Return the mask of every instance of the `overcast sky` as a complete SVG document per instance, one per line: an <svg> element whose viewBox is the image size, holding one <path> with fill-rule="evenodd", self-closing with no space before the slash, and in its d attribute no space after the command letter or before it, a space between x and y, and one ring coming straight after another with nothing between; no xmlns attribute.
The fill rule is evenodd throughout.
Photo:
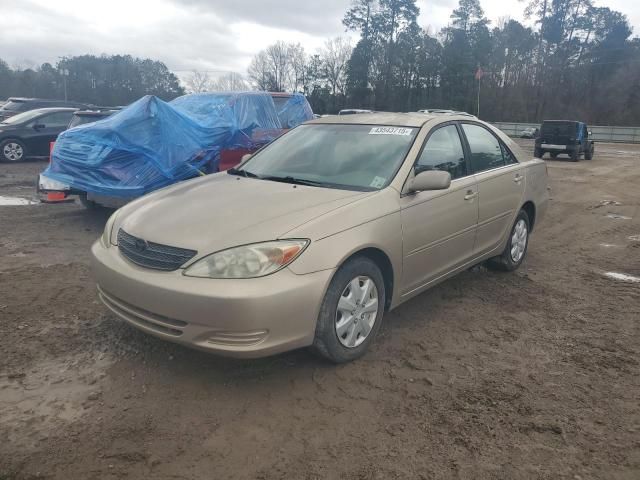
<svg viewBox="0 0 640 480"><path fill-rule="evenodd" d="M352 0L0 0L0 15L3 21L0 30L0 57L11 65L34 66L46 61L55 63L59 57L79 54L124 53L161 60L172 70L183 75L194 69L212 71L235 71L244 74L252 56L267 45L278 40L300 42L311 54L329 37L345 34L341 19ZM447 24L450 15L459 0L417 0L421 11L419 24L436 31ZM494 23L502 16L521 20L525 3L518 0L480 0L488 18ZM596 4L621 11L628 16L636 33L640 33L640 0L596 0Z"/></svg>

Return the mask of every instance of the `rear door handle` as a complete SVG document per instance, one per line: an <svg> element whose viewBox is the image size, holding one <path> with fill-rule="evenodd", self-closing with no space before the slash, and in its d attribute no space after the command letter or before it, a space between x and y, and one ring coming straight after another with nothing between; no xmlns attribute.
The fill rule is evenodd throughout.
<svg viewBox="0 0 640 480"><path fill-rule="evenodd" d="M478 192L476 191L471 190L467 190L466 194L464 197L465 200L471 200L475 198L478 194Z"/></svg>
<svg viewBox="0 0 640 480"><path fill-rule="evenodd" d="M513 180L514 180L515 183L520 183L523 179L524 177L522 175L518 174L516 174Z"/></svg>

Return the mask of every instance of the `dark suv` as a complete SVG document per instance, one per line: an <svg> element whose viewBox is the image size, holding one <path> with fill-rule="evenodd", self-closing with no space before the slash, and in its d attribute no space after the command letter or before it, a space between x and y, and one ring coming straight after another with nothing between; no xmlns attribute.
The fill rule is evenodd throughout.
<svg viewBox="0 0 640 480"><path fill-rule="evenodd" d="M88 104L58 100L32 98L10 97L0 108L0 121L20 113L36 109L44 108L67 107L79 109L80 108L84 109L88 108Z"/></svg>
<svg viewBox="0 0 640 480"><path fill-rule="evenodd" d="M538 138L536 138L534 155L538 158L542 158L546 152L549 152L552 158L556 158L559 154L568 154L572 161L577 162L583 153L586 160L592 160L595 147L594 141L590 140L590 133L586 124L578 121L554 120L545 120L541 126Z"/></svg>

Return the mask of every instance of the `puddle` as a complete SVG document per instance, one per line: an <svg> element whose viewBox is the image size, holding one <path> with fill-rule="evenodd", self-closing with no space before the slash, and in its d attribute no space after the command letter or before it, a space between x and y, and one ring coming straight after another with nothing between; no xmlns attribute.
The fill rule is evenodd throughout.
<svg viewBox="0 0 640 480"><path fill-rule="evenodd" d="M13 206L28 205L32 205L38 203L32 200L26 198L16 197L0 196L0 206Z"/></svg>
<svg viewBox="0 0 640 480"><path fill-rule="evenodd" d="M606 217L614 219L618 219L629 220L632 218L630 217L618 214L612 213L608 213L607 212Z"/></svg>
<svg viewBox="0 0 640 480"><path fill-rule="evenodd" d="M619 245L605 243L601 243L599 244L601 247L608 248L618 248L621 246Z"/></svg>
<svg viewBox="0 0 640 480"><path fill-rule="evenodd" d="M629 236L628 239L632 241L640 241L640 235L631 235L633 236Z"/></svg>
<svg viewBox="0 0 640 480"><path fill-rule="evenodd" d="M636 283L640 283L640 277L637 277L621 273L613 272L606 272L604 275L610 278L622 281Z"/></svg>

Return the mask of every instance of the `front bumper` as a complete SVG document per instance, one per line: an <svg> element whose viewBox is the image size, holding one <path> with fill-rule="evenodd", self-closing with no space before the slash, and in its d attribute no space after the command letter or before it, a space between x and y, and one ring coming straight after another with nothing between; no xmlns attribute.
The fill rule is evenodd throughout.
<svg viewBox="0 0 640 480"><path fill-rule="evenodd" d="M73 201L69 197L73 192L71 186L48 177L39 173L37 185L37 194L41 202L50 203L55 203L69 201Z"/></svg>
<svg viewBox="0 0 640 480"><path fill-rule="evenodd" d="M98 286L99 297L108 308L121 318L141 330L161 338L192 347L231 356L248 358L265 356L310 345L313 341L319 309L334 270L326 270L304 275L297 275L287 268L269 276L253 279L206 279L183 276L183 269L171 272L163 272L139 267L124 259L116 246L105 247L98 240L92 247L93 270Z"/></svg>
<svg viewBox="0 0 640 480"><path fill-rule="evenodd" d="M39 174L38 181L38 189L42 191L63 191L67 192L71 191L71 186L62 182L52 179L42 174Z"/></svg>

